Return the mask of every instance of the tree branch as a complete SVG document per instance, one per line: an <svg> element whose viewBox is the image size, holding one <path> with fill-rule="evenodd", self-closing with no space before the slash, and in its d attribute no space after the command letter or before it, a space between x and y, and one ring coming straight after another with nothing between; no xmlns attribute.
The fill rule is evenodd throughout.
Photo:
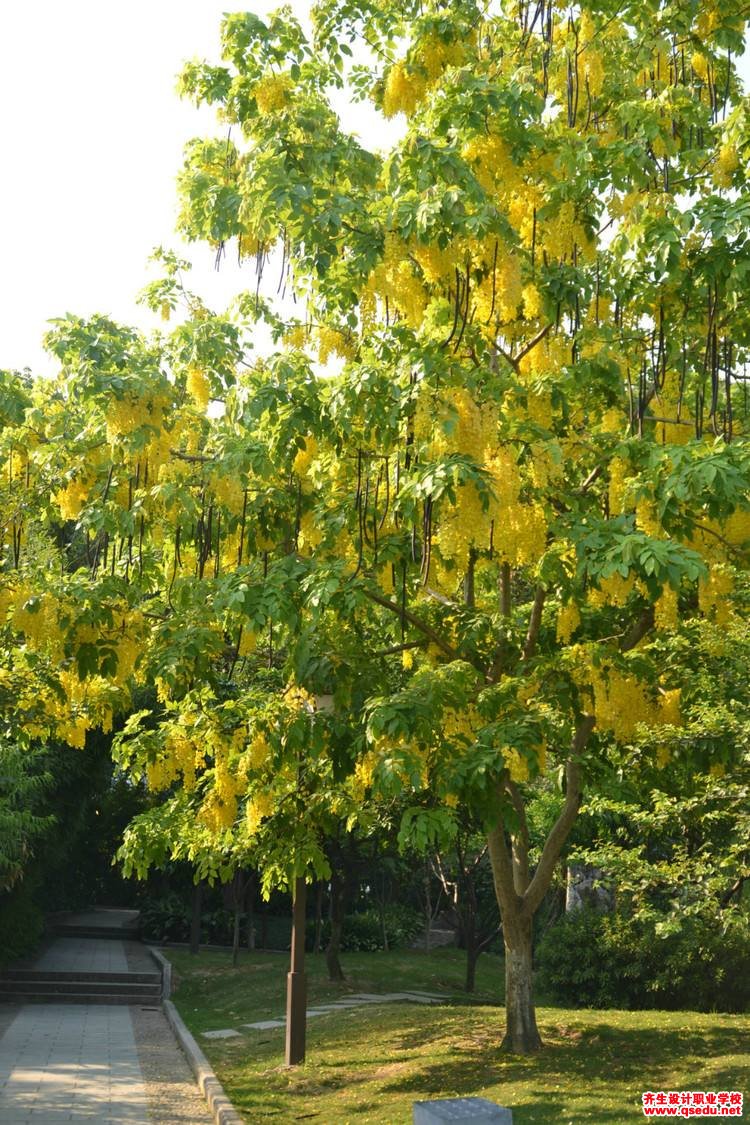
<svg viewBox="0 0 750 1125"><path fill-rule="evenodd" d="M519 352L512 361L517 370L521 360L528 354L542 341L552 328L552 323L550 322L531 339Z"/></svg>
<svg viewBox="0 0 750 1125"><path fill-rule="evenodd" d="M522 897L528 888L530 880L529 869L529 860L530 840L526 815L522 798L519 789L509 776L505 779L505 787L510 796L519 824L518 831L511 836L514 885L517 894Z"/></svg>
<svg viewBox="0 0 750 1125"><path fill-rule="evenodd" d="M501 566L500 575L500 610L503 617L508 618L511 616L511 571L509 563L503 562Z"/></svg>
<svg viewBox="0 0 750 1125"><path fill-rule="evenodd" d="M619 647L621 652L627 652L636 647L640 641L650 630L654 624L654 608L651 606L643 610L639 618L635 620L626 633L621 636Z"/></svg>
<svg viewBox="0 0 750 1125"><path fill-rule="evenodd" d="M578 490L579 495L580 494L584 495L600 476L603 470L603 466L599 464L591 471Z"/></svg>
<svg viewBox="0 0 750 1125"><path fill-rule="evenodd" d="M462 659L461 655L425 622L397 603L371 590L364 589L365 595L377 604L389 610L398 616L402 617L426 636L446 654L455 660Z"/></svg>
<svg viewBox="0 0 750 1125"><path fill-rule="evenodd" d="M500 905L502 918L506 919L517 914L522 901L520 897L516 892L515 887L512 863L505 839L503 824L501 820L488 834L488 846L496 895L498 901Z"/></svg>
<svg viewBox="0 0 750 1125"><path fill-rule="evenodd" d="M536 590L526 637L523 649L522 657L524 661L528 661L533 654L535 649L542 618L542 613L546 596L546 591L544 587L538 586Z"/></svg>
<svg viewBox="0 0 750 1125"><path fill-rule="evenodd" d="M595 717L586 715L579 720L571 745L571 753L565 765L566 789L563 807L545 842L540 860L533 877L523 897L523 907L528 917L532 917L548 889L563 847L577 816L580 805L582 792L580 766L577 760L578 756L585 747L594 728Z"/></svg>

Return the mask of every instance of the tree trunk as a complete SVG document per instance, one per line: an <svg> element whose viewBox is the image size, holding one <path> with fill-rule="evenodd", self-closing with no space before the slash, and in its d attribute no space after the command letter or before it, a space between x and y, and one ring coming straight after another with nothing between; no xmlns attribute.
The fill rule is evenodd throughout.
<svg viewBox="0 0 750 1125"><path fill-rule="evenodd" d="M247 914L246 925L246 939L248 951L254 951L256 947L255 914L254 909L255 887L255 875L250 877L246 890L246 910Z"/></svg>
<svg viewBox="0 0 750 1125"><path fill-rule="evenodd" d="M313 953L319 954L321 949L322 935L322 920L323 906L324 884L323 880L319 880L317 884L315 906L315 923Z"/></svg>
<svg viewBox="0 0 750 1125"><path fill-rule="evenodd" d="M240 943L240 931L241 905L235 900L234 909L233 934L232 957L232 963L233 969L237 967L238 963Z"/></svg>
<svg viewBox="0 0 750 1125"><path fill-rule="evenodd" d="M190 933L190 954L197 954L199 950L201 931L201 912L202 890L202 882L194 883L192 898L192 911Z"/></svg>
<svg viewBox="0 0 750 1125"><path fill-rule="evenodd" d="M386 877L384 872L381 877L381 893L379 897L378 904L379 918L384 952L389 952L389 945L388 930L386 922Z"/></svg>
<svg viewBox="0 0 750 1125"><path fill-rule="evenodd" d="M532 924L534 916L551 884L556 865L577 815L581 801L581 774L579 757L586 745L595 723L593 716L582 715L578 721L571 745L571 753L565 765L565 794L561 810L547 837L534 873L530 871L528 850L529 834L522 797L510 778L505 777L502 784L514 808L518 824L517 830L506 837L506 825L501 817L488 834L488 847L496 896L501 915L506 957L506 1032L502 1047L513 1053L526 1054L542 1047L536 1021L532 990ZM503 799L502 787L497 795Z"/></svg>
<svg viewBox="0 0 750 1125"><path fill-rule="evenodd" d="M425 901L425 933L424 938L425 952L429 954L431 946L432 913L431 886L430 874L428 865L425 862L424 877L423 882Z"/></svg>
<svg viewBox="0 0 750 1125"><path fill-rule="evenodd" d="M467 944L467 971L466 980L463 985L467 992L474 992L477 981L477 963L479 959L480 950L476 944L472 942L471 945Z"/></svg>
<svg viewBox="0 0 750 1125"><path fill-rule="evenodd" d="M339 957L343 924L343 890L340 872L332 865L330 891L330 936L328 945L326 949L326 961L330 981L341 981L345 980Z"/></svg>
<svg viewBox="0 0 750 1125"><path fill-rule="evenodd" d="M537 1026L532 988L532 930L531 919L518 919L510 927L504 919L506 1008L506 1030L502 1048L513 1054L527 1055L541 1048L542 1042Z"/></svg>

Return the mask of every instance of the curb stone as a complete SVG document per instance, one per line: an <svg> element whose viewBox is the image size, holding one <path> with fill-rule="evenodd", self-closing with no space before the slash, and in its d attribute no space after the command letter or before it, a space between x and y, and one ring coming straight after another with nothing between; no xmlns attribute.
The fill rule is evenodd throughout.
<svg viewBox="0 0 750 1125"><path fill-rule="evenodd" d="M207 1059L184 1023L175 1006L170 1000L164 999L163 1004L164 1012L195 1076L198 1085L213 1115L216 1125L244 1125L244 1119L237 1113L211 1067Z"/></svg>
<svg viewBox="0 0 750 1125"><path fill-rule="evenodd" d="M172 982L172 965L163 955L160 951L153 946L147 946L148 953L161 969L162 981L162 1001L169 1000L171 996Z"/></svg>

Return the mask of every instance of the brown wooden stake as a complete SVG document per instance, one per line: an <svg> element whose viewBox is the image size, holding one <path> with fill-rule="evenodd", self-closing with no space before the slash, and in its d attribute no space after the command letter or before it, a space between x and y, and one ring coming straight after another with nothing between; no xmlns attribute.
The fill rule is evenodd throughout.
<svg viewBox="0 0 750 1125"><path fill-rule="evenodd" d="M305 1058L306 1012L306 978L304 969L306 910L306 884L303 876L295 879L294 891L290 970L287 979L286 1039L285 1058L287 1067L301 1064Z"/></svg>

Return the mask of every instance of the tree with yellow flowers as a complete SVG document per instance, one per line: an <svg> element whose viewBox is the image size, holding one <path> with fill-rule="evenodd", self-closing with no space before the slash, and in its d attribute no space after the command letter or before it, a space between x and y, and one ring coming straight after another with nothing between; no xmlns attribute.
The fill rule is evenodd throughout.
<svg viewBox="0 0 750 1125"><path fill-rule="evenodd" d="M424 847L451 835L462 810L485 823L506 952L506 1047L523 1053L540 1047L532 993L531 926L577 814L586 782L650 730L668 750L695 711L668 641L697 624L720 646L750 542L744 368L750 336L747 302L750 132L734 59L742 50L745 16L738 0L648 0L635 3L360 3L325 0L313 7L311 35L284 9L266 23L249 13L224 18L221 62L186 67L183 93L216 106L230 137L191 143L180 179L182 231L222 252L231 242L254 267L252 288L222 317L185 292L181 264L168 254L145 299L167 316L184 305L176 326L148 341L103 319L59 321L49 339L62 371L53 384L8 383L3 418L5 553L0 593L8 657L0 674L0 704L35 737L53 731L75 745L128 706L133 683L155 684L158 703L130 720L120 739L122 759L157 791L185 790L197 824L259 840L268 884L324 867L319 827L334 813L352 826L380 801L407 797L401 840ZM344 129L330 102L339 87L404 125L388 153L375 152ZM541 850L531 849L526 800L540 777L559 784L559 815ZM718 740L707 737L692 749L695 770L708 769ZM259 322L275 341L269 355L252 353Z"/></svg>

